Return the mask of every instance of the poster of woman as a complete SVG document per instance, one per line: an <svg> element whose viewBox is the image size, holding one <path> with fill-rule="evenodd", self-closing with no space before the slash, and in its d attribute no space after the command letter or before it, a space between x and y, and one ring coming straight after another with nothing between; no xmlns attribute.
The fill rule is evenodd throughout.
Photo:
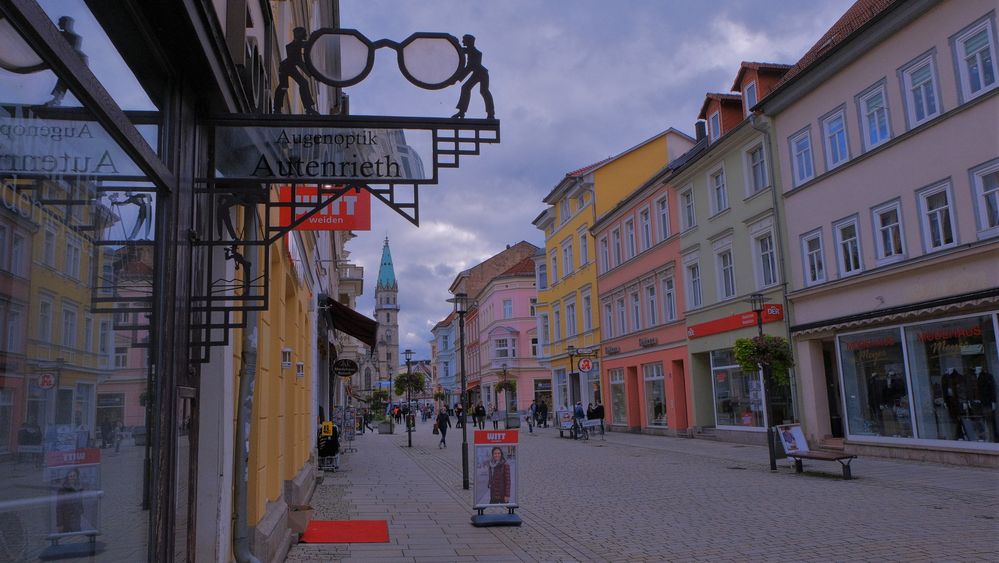
<svg viewBox="0 0 999 563"><path fill-rule="evenodd" d="M475 508L494 506L516 506L518 502L517 493L518 470L517 446L518 432L505 430L487 431L476 431L475 439L473 503Z"/></svg>

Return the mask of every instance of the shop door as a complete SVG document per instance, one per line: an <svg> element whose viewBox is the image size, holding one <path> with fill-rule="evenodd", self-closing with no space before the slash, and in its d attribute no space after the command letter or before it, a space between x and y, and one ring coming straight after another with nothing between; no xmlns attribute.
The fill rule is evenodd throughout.
<svg viewBox="0 0 999 563"><path fill-rule="evenodd" d="M832 341L823 342L823 364L825 375L828 405L830 417L830 433L835 438L843 438L842 408L841 393L837 371L835 347Z"/></svg>

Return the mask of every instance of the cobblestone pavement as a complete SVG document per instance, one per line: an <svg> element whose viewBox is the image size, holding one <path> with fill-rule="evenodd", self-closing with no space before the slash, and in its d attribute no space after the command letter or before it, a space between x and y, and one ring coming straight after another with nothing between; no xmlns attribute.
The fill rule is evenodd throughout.
<svg viewBox="0 0 999 563"><path fill-rule="evenodd" d="M708 441L613 433L584 442L560 439L555 429L536 429L534 434L522 433L519 456L522 527L475 528L470 525L471 495L461 488L461 432L451 429L446 450L439 450L428 423L418 425L412 449L406 447L406 434L358 436L356 453L342 455L341 472L327 474L312 500L317 519L387 519L391 542L379 544L295 545L287 561L769 561L999 561L999 471L861 457L853 463L854 481L842 481L837 463L812 462L801 476L783 459L778 472L770 473L765 448Z"/></svg>

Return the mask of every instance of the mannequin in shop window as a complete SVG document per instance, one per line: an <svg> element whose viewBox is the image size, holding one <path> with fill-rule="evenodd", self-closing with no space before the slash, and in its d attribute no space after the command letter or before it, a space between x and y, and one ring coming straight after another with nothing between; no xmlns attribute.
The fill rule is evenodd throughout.
<svg viewBox="0 0 999 563"><path fill-rule="evenodd" d="M962 375L958 372L956 368L950 367L944 374L941 379L941 388L943 396L943 401L948 413L951 422L956 427L953 439L960 439L965 436L960 422L962 405L967 398L966 394L965 383Z"/></svg>
<svg viewBox="0 0 999 563"><path fill-rule="evenodd" d="M967 384L971 409L972 414L981 417L985 426L991 432L990 441L996 441L997 436L996 419L997 393L995 380L992 374L980 365L975 367Z"/></svg>

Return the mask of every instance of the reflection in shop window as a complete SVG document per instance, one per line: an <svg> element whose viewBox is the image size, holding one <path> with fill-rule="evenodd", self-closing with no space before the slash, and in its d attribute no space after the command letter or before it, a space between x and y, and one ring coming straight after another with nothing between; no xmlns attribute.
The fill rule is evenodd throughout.
<svg viewBox="0 0 999 563"><path fill-rule="evenodd" d="M997 404L995 375L998 366L996 337L992 316L978 316L905 327L907 351L911 374L918 438L980 442L998 442L996 424Z"/></svg>
<svg viewBox="0 0 999 563"><path fill-rule="evenodd" d="M864 332L839 337L839 348L847 413L848 430L851 435L866 436L912 437L913 433L901 336L899 329L889 329Z"/></svg>
<svg viewBox="0 0 999 563"><path fill-rule="evenodd" d="M710 355L715 406L716 425L746 428L764 427L762 380L760 372L749 373L742 371L735 360L732 349L712 351Z"/></svg>
<svg viewBox="0 0 999 563"><path fill-rule="evenodd" d="M614 368L609 371L609 375L611 390L612 423L616 424L627 424L627 413L624 374L623 368Z"/></svg>

